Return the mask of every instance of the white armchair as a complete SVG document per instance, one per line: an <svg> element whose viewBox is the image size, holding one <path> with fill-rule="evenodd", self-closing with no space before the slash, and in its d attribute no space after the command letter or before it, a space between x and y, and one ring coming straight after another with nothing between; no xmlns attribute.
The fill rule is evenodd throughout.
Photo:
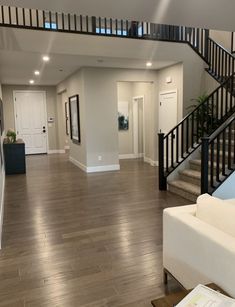
<svg viewBox="0 0 235 307"><path fill-rule="evenodd" d="M197 205L192 205L188 206L165 209L163 217L163 262L164 268L178 280L185 288L189 289L195 287L198 283L206 284L211 282L215 283L232 296L235 297L235 201L222 201L208 195L200 198Z"/></svg>

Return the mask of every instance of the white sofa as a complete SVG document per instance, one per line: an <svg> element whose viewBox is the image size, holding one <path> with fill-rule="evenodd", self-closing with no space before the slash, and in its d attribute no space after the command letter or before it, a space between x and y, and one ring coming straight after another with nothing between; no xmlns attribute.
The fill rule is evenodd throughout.
<svg viewBox="0 0 235 307"><path fill-rule="evenodd" d="M206 194L198 198L197 204L193 205L165 209L163 216L163 264L165 269L171 274L187 289L194 288L198 283L206 284L211 282L215 283L233 297L235 297L235 200L222 201Z"/></svg>

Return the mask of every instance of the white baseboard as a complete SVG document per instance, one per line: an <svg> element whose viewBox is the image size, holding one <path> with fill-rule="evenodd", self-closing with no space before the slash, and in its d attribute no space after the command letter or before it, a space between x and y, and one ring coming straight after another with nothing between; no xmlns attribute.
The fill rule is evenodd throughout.
<svg viewBox="0 0 235 307"><path fill-rule="evenodd" d="M87 173L102 172L112 171L116 171L120 170L120 165L118 164L114 164L116 165L109 165L99 166L91 167L87 167Z"/></svg>
<svg viewBox="0 0 235 307"><path fill-rule="evenodd" d="M64 154L65 152L65 150L61 149L57 150L48 150L48 154Z"/></svg>
<svg viewBox="0 0 235 307"><path fill-rule="evenodd" d="M132 159L143 158L144 156L144 154L142 153L138 153L140 154L135 155L137 154L120 154L119 157L120 161L122 159Z"/></svg>
<svg viewBox="0 0 235 307"><path fill-rule="evenodd" d="M70 148L69 144L68 146L67 144L64 148L65 150L69 150Z"/></svg>
<svg viewBox="0 0 235 307"><path fill-rule="evenodd" d="M70 163L71 162L82 170L86 172L87 172L87 167L80 162L70 156L69 159Z"/></svg>
<svg viewBox="0 0 235 307"><path fill-rule="evenodd" d="M1 194L2 198L1 196L0 211L0 250L2 247L2 235L3 223L4 209L4 205L5 189L5 171L3 171L2 174L3 178L2 176L2 192Z"/></svg>
<svg viewBox="0 0 235 307"><path fill-rule="evenodd" d="M69 158L70 162L71 162L78 167L87 173L104 172L111 171L115 171L120 170L120 166L119 164L115 165L106 165L102 166L88 167L83 164L70 156Z"/></svg>
<svg viewBox="0 0 235 307"><path fill-rule="evenodd" d="M146 162L150 164L152 166L158 166L159 162L158 164L158 161L155 161L147 157L144 157L144 162Z"/></svg>

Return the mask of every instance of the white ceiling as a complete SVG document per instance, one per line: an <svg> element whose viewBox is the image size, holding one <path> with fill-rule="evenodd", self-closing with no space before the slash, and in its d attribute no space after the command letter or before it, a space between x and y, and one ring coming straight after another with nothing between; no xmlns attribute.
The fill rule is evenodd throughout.
<svg viewBox="0 0 235 307"><path fill-rule="evenodd" d="M28 84L30 79L34 79L38 85L56 85L81 67L110 67L140 69L146 69L146 62L150 59L153 63L152 69L158 69L169 66L181 60L182 56L174 52L165 51L168 49L172 50L172 43L169 49L169 43L161 43L149 41L141 41L119 38L111 38L62 33L56 33L28 30L23 30L8 28L0 28L0 80L2 84ZM45 64L42 60L43 54L49 54L51 58L50 62ZM33 70L40 70L41 73L39 77L34 77Z"/></svg>
<svg viewBox="0 0 235 307"><path fill-rule="evenodd" d="M46 0L1 0L0 4L26 7L33 8L45 9L54 11L75 13L79 14L118 18L123 18L133 20L146 21L150 21L158 23L204 27L212 29L235 31L235 20L234 16L235 8L235 0L117 0Z"/></svg>

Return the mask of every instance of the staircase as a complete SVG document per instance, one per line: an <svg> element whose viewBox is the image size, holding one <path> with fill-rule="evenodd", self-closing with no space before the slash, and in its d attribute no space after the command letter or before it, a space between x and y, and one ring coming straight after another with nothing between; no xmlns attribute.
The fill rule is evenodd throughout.
<svg viewBox="0 0 235 307"><path fill-rule="evenodd" d="M208 37L208 43L205 51L198 50L208 65L207 72L220 83L220 86L194 110L190 113L175 127L167 134L159 133L159 186L160 190L166 190L167 186L170 191L194 202L199 195L206 192L212 194L229 176L235 169L235 154L234 150L235 136L235 98L234 57L222 47ZM169 179L172 174L174 179Z"/></svg>
<svg viewBox="0 0 235 307"><path fill-rule="evenodd" d="M168 182L168 188L171 192L181 196L193 202L195 202L197 198L201 193L201 159L200 154L197 159L193 159L189 160L189 167L182 170L178 171L178 179L174 180ZM225 162L224 166L225 170L232 167L228 165L230 160L234 159L234 155L235 147L234 149L235 140L234 142L235 134L235 129L233 129L230 134L226 133L223 141L223 135L220 134L219 141L215 140L214 144L215 148L218 146L222 149L225 143L225 152L218 150L218 153L216 149L213 152L209 149L209 155L213 154L214 158L214 164L208 163L209 169L208 168L210 174L211 170L211 165L213 165L214 178L217 171L217 155L219 156L219 160L218 167L220 183L222 183L225 178L223 175L223 153ZM208 173L208 180L210 181L209 175ZM229 160L230 154L231 156Z"/></svg>

